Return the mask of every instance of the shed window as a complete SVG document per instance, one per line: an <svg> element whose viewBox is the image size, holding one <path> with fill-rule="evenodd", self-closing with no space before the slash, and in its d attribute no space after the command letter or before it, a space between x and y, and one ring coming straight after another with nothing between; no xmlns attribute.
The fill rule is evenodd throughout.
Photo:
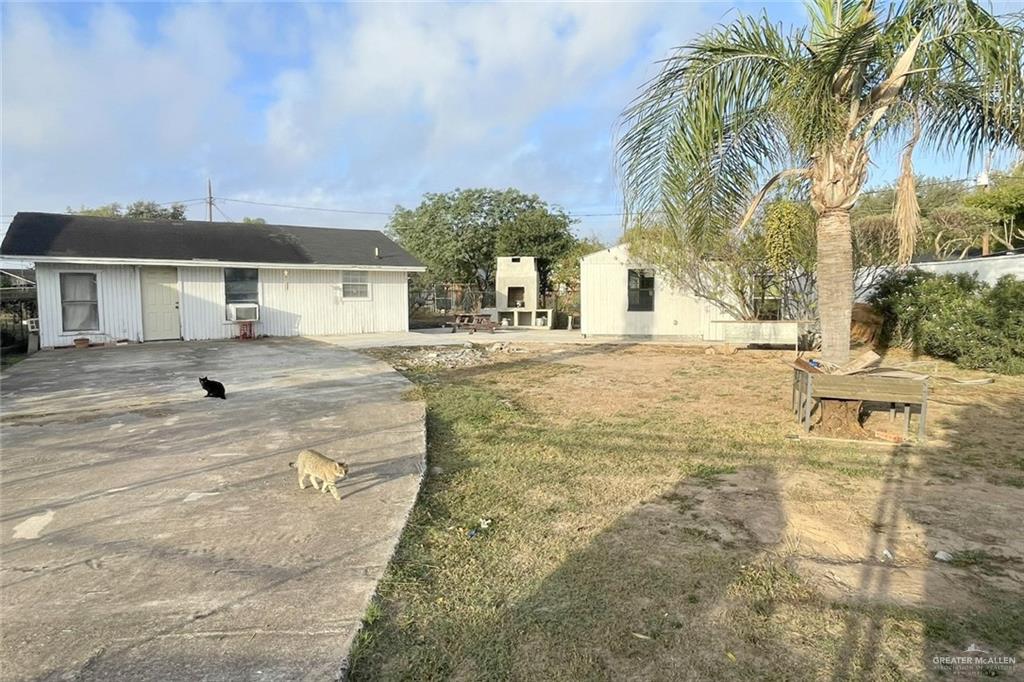
<svg viewBox="0 0 1024 682"><path fill-rule="evenodd" d="M248 303L255 304L259 302L258 292L259 286L259 271L255 268L224 268L225 300L227 304Z"/></svg>
<svg viewBox="0 0 1024 682"><path fill-rule="evenodd" d="M628 269L628 311L654 311L654 271L649 269Z"/></svg>
<svg viewBox="0 0 1024 682"><path fill-rule="evenodd" d="M63 331L97 331L99 327L98 316L97 277L95 273L60 273L60 287L62 310L62 321Z"/></svg>
<svg viewBox="0 0 1024 682"><path fill-rule="evenodd" d="M343 271L342 278L342 297L348 299L368 299L370 296L370 288L367 271Z"/></svg>

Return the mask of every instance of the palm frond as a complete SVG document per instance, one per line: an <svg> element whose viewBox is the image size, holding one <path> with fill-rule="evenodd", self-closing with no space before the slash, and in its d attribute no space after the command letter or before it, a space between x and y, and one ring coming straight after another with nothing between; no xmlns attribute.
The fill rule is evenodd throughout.
<svg viewBox="0 0 1024 682"><path fill-rule="evenodd" d="M760 174L788 155L785 132L772 109L797 57L799 46L763 17L758 19L744 18L681 50L665 62L661 73L646 85L642 93L625 112L618 151L628 219L632 222L663 213L673 225L685 230L695 242L703 241L732 227Z"/></svg>
<svg viewBox="0 0 1024 682"><path fill-rule="evenodd" d="M914 112L914 133L905 145L901 163L901 171L896 188L893 221L896 227L899 242L898 255L898 262L902 264L910 263L921 226L920 209L916 189L916 182L912 158L914 150L921 136L920 117Z"/></svg>
<svg viewBox="0 0 1024 682"><path fill-rule="evenodd" d="M917 0L907 5L901 20L892 22L887 37L889 46L899 45L913 29L919 31L923 37L914 65L916 70L907 80L900 98L921 110L924 139L929 146L942 152L965 151L968 165L991 148L1024 145L1024 15L1019 14L997 17L973 0Z"/></svg>
<svg viewBox="0 0 1024 682"><path fill-rule="evenodd" d="M873 13L874 5L873 1L855 0L806 0L805 4L813 40L827 40L832 39L841 34L845 28L863 22L868 15Z"/></svg>

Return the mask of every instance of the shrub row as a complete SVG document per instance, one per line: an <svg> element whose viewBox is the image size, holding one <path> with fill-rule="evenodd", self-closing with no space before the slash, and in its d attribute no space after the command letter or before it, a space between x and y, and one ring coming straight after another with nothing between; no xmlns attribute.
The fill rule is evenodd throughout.
<svg viewBox="0 0 1024 682"><path fill-rule="evenodd" d="M914 269L891 275L880 284L871 301L884 318L883 343L908 347L916 352L952 360L967 368L982 369L1005 374L1024 374L1024 281L1009 275L1002 277L993 287L978 280L976 276L961 274L939 276Z"/></svg>

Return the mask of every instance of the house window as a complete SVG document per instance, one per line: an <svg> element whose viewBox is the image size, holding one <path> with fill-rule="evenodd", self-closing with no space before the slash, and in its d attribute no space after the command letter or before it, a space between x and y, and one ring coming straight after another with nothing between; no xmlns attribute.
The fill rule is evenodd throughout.
<svg viewBox="0 0 1024 682"><path fill-rule="evenodd" d="M259 271L255 268L224 268L225 300L227 304L240 303L250 303L255 304L259 302L258 292L259 286Z"/></svg>
<svg viewBox="0 0 1024 682"><path fill-rule="evenodd" d="M95 331L99 330L97 288L97 277L95 273L60 273L60 287L62 310L62 319L63 331L67 332L84 331Z"/></svg>
<svg viewBox="0 0 1024 682"><path fill-rule="evenodd" d="M649 269L628 269L628 311L654 311L654 271Z"/></svg>
<svg viewBox="0 0 1024 682"><path fill-rule="evenodd" d="M754 306L757 320L782 320L782 299L778 297L766 297L759 300L754 300Z"/></svg>
<svg viewBox="0 0 1024 682"><path fill-rule="evenodd" d="M370 296L370 288L367 271L343 271L342 276L342 297L346 299L368 299Z"/></svg>

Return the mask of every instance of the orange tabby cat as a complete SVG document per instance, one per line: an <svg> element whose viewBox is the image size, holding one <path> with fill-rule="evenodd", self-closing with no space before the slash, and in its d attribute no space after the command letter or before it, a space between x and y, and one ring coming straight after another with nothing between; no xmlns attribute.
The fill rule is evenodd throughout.
<svg viewBox="0 0 1024 682"><path fill-rule="evenodd" d="M337 480L346 476L348 472L347 463L335 461L312 449L308 449L301 452L294 463L288 464L298 471L298 481L300 489L305 489L305 480L307 475L314 488L326 493L329 489L335 499L341 500L335 484ZM318 486L318 481L322 481L322 487Z"/></svg>

